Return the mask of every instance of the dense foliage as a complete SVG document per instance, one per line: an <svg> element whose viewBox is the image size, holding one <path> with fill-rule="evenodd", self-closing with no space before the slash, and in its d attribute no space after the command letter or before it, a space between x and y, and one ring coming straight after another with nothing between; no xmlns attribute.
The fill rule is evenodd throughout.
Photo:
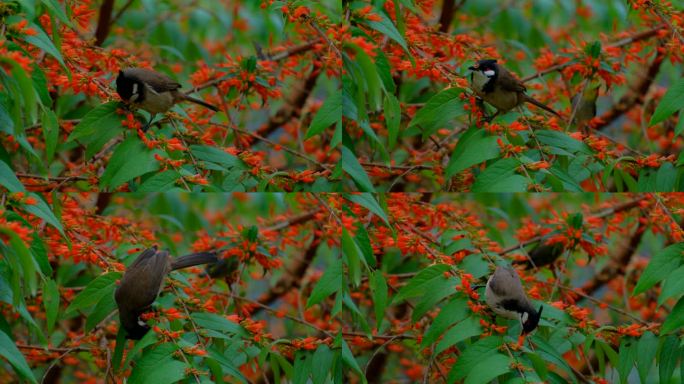
<svg viewBox="0 0 684 384"><path fill-rule="evenodd" d="M179 189L194 191L257 191L334 190L337 184L333 170L339 154L329 145L340 110L334 105L340 84L337 49L326 35L340 22L341 13L335 1L303 2L290 8L281 3L194 1L129 2L113 9L114 1L106 0L98 8L90 1L68 1L65 6L56 0L0 2L0 151L0 178L11 168L24 184L35 190L87 191L91 190L152 192ZM145 132L141 130L149 118L147 112L128 110L115 91L114 81L121 68L148 67L169 75L180 83L183 91L196 90L194 95L219 107L218 113L186 103L175 106L167 116L158 115L155 124Z"/></svg>
<svg viewBox="0 0 684 384"><path fill-rule="evenodd" d="M454 191L458 192L567 191L668 191L683 190L684 159L681 155L684 121L674 113L684 108L684 83L681 79L684 37L684 18L681 2L676 6L665 1L502 1L496 0L462 1L450 0L398 1L354 1L349 4L349 28L344 39L343 64L344 133L342 155L348 173L347 186L364 191ZM562 113L560 118L534 107L524 111L515 109L487 123L483 118L484 111L469 88L470 67L478 60L491 58L519 76L532 96ZM586 123L586 130L569 121L576 112L569 101L575 96L589 92L599 85L598 115Z"/></svg>

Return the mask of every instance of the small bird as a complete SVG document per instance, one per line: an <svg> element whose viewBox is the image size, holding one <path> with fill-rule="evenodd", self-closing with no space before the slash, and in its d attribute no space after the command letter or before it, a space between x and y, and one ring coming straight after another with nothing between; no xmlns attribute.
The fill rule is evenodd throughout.
<svg viewBox="0 0 684 384"><path fill-rule="evenodd" d="M565 250L565 248L562 243L545 244L543 239L537 243L537 245L528 252L529 259L524 260L518 264L525 264L525 269L537 268L551 264L561 256Z"/></svg>
<svg viewBox="0 0 684 384"><path fill-rule="evenodd" d="M216 252L202 252L190 254L173 259L167 251L158 251L158 247L154 246L143 251L131 265L127 268L115 293L115 298L119 311L120 322L127 334L127 338L139 341L151 328L138 317L149 310L161 291L164 277L171 271L201 264L218 262Z"/></svg>
<svg viewBox="0 0 684 384"><path fill-rule="evenodd" d="M149 69L141 68L128 68L119 71L116 81L116 89L118 94L125 102L129 102L135 107L143 109L151 114L150 120L143 129L144 132L148 129L157 113L165 113L175 104L184 101L192 102L214 111L218 111L217 107L202 100L190 96L180 91L181 85L169 77L163 74Z"/></svg>
<svg viewBox="0 0 684 384"><path fill-rule="evenodd" d="M580 131L585 132L589 121L597 115L597 108L596 103L599 94L600 82L594 81L589 83L580 95L579 93L572 97L571 101L572 107L571 111L574 111L574 116L573 121Z"/></svg>
<svg viewBox="0 0 684 384"><path fill-rule="evenodd" d="M498 266L495 271L488 280L486 285L485 296L486 302L491 309L497 314L507 318L520 320L522 327L522 334L528 334L536 328L539 322L543 308L541 305L537 312L529 300L523 288L519 277L514 269L509 265Z"/></svg>
<svg viewBox="0 0 684 384"><path fill-rule="evenodd" d="M497 108L497 112L487 120L490 121L500 113L505 113L514 108L528 102L556 115L560 116L556 111L526 94L526 87L507 70L498 64L496 60L492 59L485 59L477 62L475 66L467 68L472 71L470 76L471 88L478 97Z"/></svg>

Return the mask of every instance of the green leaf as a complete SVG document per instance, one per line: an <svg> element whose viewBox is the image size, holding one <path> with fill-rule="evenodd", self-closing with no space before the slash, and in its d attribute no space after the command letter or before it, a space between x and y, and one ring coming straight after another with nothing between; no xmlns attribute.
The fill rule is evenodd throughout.
<svg viewBox="0 0 684 384"><path fill-rule="evenodd" d="M682 260L682 256L684 252L684 243L677 243L679 244L674 244L662 250L653 256L651 260L642 274L638 282L633 291L632 296L642 293L660 281L668 277L668 275L679 267Z"/></svg>
<svg viewBox="0 0 684 384"><path fill-rule="evenodd" d="M650 127L666 119L676 111L684 108L684 77L675 82L668 90L662 98L653 114L649 123Z"/></svg>
<svg viewBox="0 0 684 384"><path fill-rule="evenodd" d="M435 279L425 284L424 287L426 294L419 297L417 301L411 317L414 323L419 321L421 317L425 315L429 311L434 309L437 304L445 298L456 293L456 288L459 284L460 280L454 277L448 277L450 278Z"/></svg>
<svg viewBox="0 0 684 384"><path fill-rule="evenodd" d="M234 322L219 314L198 312L199 313L192 313L191 317L195 323L202 328L213 330L223 333L247 336L247 331L239 324Z"/></svg>
<svg viewBox="0 0 684 384"><path fill-rule="evenodd" d="M323 132L328 127L342 120L342 92L340 91L331 93L325 101L314 117L309 127L304 139L308 139Z"/></svg>
<svg viewBox="0 0 684 384"><path fill-rule="evenodd" d="M388 131L388 142L389 150L392 150L396 146L401 122L401 112L399 100L391 93L386 93L383 104L383 109L386 127Z"/></svg>
<svg viewBox="0 0 684 384"><path fill-rule="evenodd" d="M6 259L12 272L11 274L12 278L14 306L23 306L21 298L23 295L21 289L22 286L26 287L33 295L37 288L37 281L35 273L35 264L28 249L23 241L16 232L4 227L0 227L0 233L4 233L9 239L10 249L15 252L6 252Z"/></svg>
<svg viewBox="0 0 684 384"><path fill-rule="evenodd" d="M112 130L116 132L124 132L121 123L126 117L117 113L117 109L121 108L122 104L118 102L112 101L98 106L89 111L74 128L67 139L67 143L80 139L85 139L84 141L88 143L98 141L98 138L103 135L109 135L108 131Z"/></svg>
<svg viewBox="0 0 684 384"><path fill-rule="evenodd" d="M671 192L675 191L675 185L677 178L677 171L672 163L666 162L659 167L656 176L655 185L655 191L660 192Z"/></svg>
<svg viewBox="0 0 684 384"><path fill-rule="evenodd" d="M199 145L191 145L190 149L193 155L199 160L205 161L210 163L214 163L227 169L235 168L240 169L246 169L243 162L237 157L226 152L219 148L215 147Z"/></svg>
<svg viewBox="0 0 684 384"><path fill-rule="evenodd" d="M450 158L446 171L446 177L449 178L463 170L487 160L493 159L499 155L500 149L497 143L498 136L487 136L485 129L473 128L463 134L459 140Z"/></svg>
<svg viewBox="0 0 684 384"><path fill-rule="evenodd" d="M73 25L62 8L62 7L57 0L42 0L42 2L48 9L52 15L56 15L60 20L63 23L72 28L73 28Z"/></svg>
<svg viewBox="0 0 684 384"><path fill-rule="evenodd" d="M659 375L660 383L669 383L673 375L679 356L679 340L677 336L673 335L665 336L659 355Z"/></svg>
<svg viewBox="0 0 684 384"><path fill-rule="evenodd" d="M344 198L350 201L360 205L367 209L382 219L388 227L390 226L388 217L386 213L379 204L372 193L359 193L357 194L343 194Z"/></svg>
<svg viewBox="0 0 684 384"><path fill-rule="evenodd" d="M373 303L375 311L376 323L376 329L379 329L384 318L384 312L387 306L388 296L388 286L382 272L378 270L371 272L369 284L373 295Z"/></svg>
<svg viewBox="0 0 684 384"><path fill-rule="evenodd" d="M502 338L495 336L491 336L479 340L464 350L452 368L448 375L448 382L453 382L467 377L474 369L478 364L489 356L495 353L502 344Z"/></svg>
<svg viewBox="0 0 684 384"><path fill-rule="evenodd" d="M342 252L346 256L349 276L354 285L358 287L361 281L361 272L360 268L361 252L349 233L346 228L342 228L341 243Z"/></svg>
<svg viewBox="0 0 684 384"><path fill-rule="evenodd" d="M450 347L458 343L471 337L481 335L483 331L480 324L480 320L474 316L470 316L447 330L444 334L442 338L438 343L435 349L435 355L438 355Z"/></svg>
<svg viewBox="0 0 684 384"><path fill-rule="evenodd" d="M353 240L361 252L361 254L364 258L365 263L367 267L369 266L375 269L376 265L376 262L371 244L370 237L365 227L362 222L358 221L355 226L354 236Z"/></svg>
<svg viewBox="0 0 684 384"><path fill-rule="evenodd" d="M659 342L657 337L649 331L641 336L638 342L638 353L636 359L637 369L642 383L647 382L648 373L655 360Z"/></svg>
<svg viewBox="0 0 684 384"><path fill-rule="evenodd" d="M341 150L342 154L342 167L345 172L351 176L361 191L368 192L373 192L374 190L372 182L352 151L345 146L342 146Z"/></svg>
<svg viewBox="0 0 684 384"><path fill-rule="evenodd" d="M403 287L398 292L393 301L397 303L408 298L420 296L426 293L426 287L430 285L435 279L444 280L448 279L443 275L452 268L446 264L436 264L423 269L419 272Z"/></svg>
<svg viewBox="0 0 684 384"><path fill-rule="evenodd" d="M248 383L247 379L246 379L235 365L235 363L229 359L214 345L208 348L208 358L214 360L219 363L222 369L227 372L227 374L239 380L240 383Z"/></svg>
<svg viewBox="0 0 684 384"><path fill-rule="evenodd" d="M145 383L168 384L177 382L185 377L185 369L189 368L187 364L173 358L173 354L178 348L174 344L168 343L164 343L154 348L147 350L140 359L137 360L135 365L128 380L129 384Z"/></svg>
<svg viewBox="0 0 684 384"><path fill-rule="evenodd" d="M678 331L684 324L684 298L680 298L680 299L674 307L671 312L666 318L663 324L660 329L660 335L665 334L674 331Z"/></svg>
<svg viewBox="0 0 684 384"><path fill-rule="evenodd" d="M0 61L7 61L12 67L11 72L11 76L17 83L21 92L21 96L24 102L20 104L24 109L27 120L32 120L35 115L36 111L37 95L32 81L29 77L24 69L15 60L0 57Z"/></svg>
<svg viewBox="0 0 684 384"><path fill-rule="evenodd" d="M117 305L114 298L114 295L105 294L97 303L91 313L87 317L85 328L85 333L89 332L93 329L116 309Z"/></svg>
<svg viewBox="0 0 684 384"><path fill-rule="evenodd" d="M346 366L350 367L353 370L359 375L363 383L367 383L364 373L361 369L353 355L348 345L344 339L341 339L340 341L342 352L342 360Z"/></svg>
<svg viewBox="0 0 684 384"><path fill-rule="evenodd" d="M91 281L86 287L70 304L65 313L66 317L72 315L74 312L94 305L106 295L113 295L117 280L121 278L122 274L119 272L111 272L102 275Z"/></svg>
<svg viewBox="0 0 684 384"><path fill-rule="evenodd" d="M571 137L564 132L551 130L537 130L534 134L541 143L551 147L558 148L573 153L581 152L588 154L592 153L591 149L584 143Z"/></svg>
<svg viewBox="0 0 684 384"><path fill-rule="evenodd" d="M312 357L311 370L312 379L314 384L326 384L329 374L332 370L334 357L334 353L326 344L320 344L317 348Z"/></svg>
<svg viewBox="0 0 684 384"><path fill-rule="evenodd" d="M637 345L636 341L630 338L626 337L621 341L618 357L619 357L617 369L619 374L621 384L627 383L628 377L634 366L634 363L637 356Z"/></svg>
<svg viewBox="0 0 684 384"><path fill-rule="evenodd" d="M60 300L60 296L58 286L56 282L52 279L46 279L43 285L43 292L42 296L44 308L45 308L48 333L51 334L53 330L59 309Z"/></svg>
<svg viewBox="0 0 684 384"><path fill-rule="evenodd" d="M175 187L176 183L181 177L180 173L174 170L168 170L156 174L145 180L135 192L164 192L169 190Z"/></svg>
<svg viewBox="0 0 684 384"><path fill-rule="evenodd" d="M662 285L662 288L658 300L658 306L662 305L668 298L673 297L678 297L684 293L684 264L669 274Z"/></svg>
<svg viewBox="0 0 684 384"><path fill-rule="evenodd" d="M452 325L459 322L465 318L470 311L465 298L461 297L455 297L445 305L442 308L437 316L432 322L421 343L421 348L427 348L439 338Z"/></svg>
<svg viewBox="0 0 684 384"><path fill-rule="evenodd" d="M15 175L14 171L4 162L0 160L0 185L6 188L11 192L22 192L26 190L23 185Z"/></svg>
<svg viewBox="0 0 684 384"><path fill-rule="evenodd" d="M374 14L379 16L383 19L379 21L367 21L367 25L373 29L385 35L396 42L405 50L408 55L411 55L404 38L394 25L389 17L382 11L375 8Z"/></svg>
<svg viewBox="0 0 684 384"><path fill-rule="evenodd" d="M343 276L342 259L338 258L328 266L320 279L314 287L310 297L307 301L306 307L308 308L320 302L327 297L341 290L343 283Z"/></svg>
<svg viewBox="0 0 684 384"><path fill-rule="evenodd" d="M516 174L516 168L521 165L518 160L514 158L506 158L497 161L486 168L476 179L472 187L471 192L527 192L528 180L523 176Z"/></svg>
<svg viewBox="0 0 684 384"><path fill-rule="evenodd" d="M448 122L457 117L466 114L466 110L463 107L463 103L460 98L460 94L464 91L460 88L449 88L438 93L430 98L424 106L417 112L412 120L409 124L408 129L417 126L421 127L424 133L424 138L435 132L440 128L447 126Z"/></svg>
<svg viewBox="0 0 684 384"><path fill-rule="evenodd" d="M154 157L154 152L146 147L137 136L131 136L117 146L109 161L105 170L100 179L100 188L105 189L112 190L137 177L159 169L159 164Z"/></svg>
<svg viewBox="0 0 684 384"><path fill-rule="evenodd" d="M0 332L0 355L9 362L18 374L25 379L33 383L38 383L34 375L22 354L16 346L14 342L8 335L1 331Z"/></svg>
<svg viewBox="0 0 684 384"><path fill-rule="evenodd" d="M468 375L464 383L465 384L483 384L490 383L493 379L510 371L510 358L500 353L495 353L485 356L476 364Z"/></svg>
<svg viewBox="0 0 684 384"><path fill-rule="evenodd" d="M52 210L39 194L32 193L28 194L35 199L36 203L32 205L27 204L23 205L23 209L28 212L44 220L49 224L55 228L64 236L65 236L62 223L60 221L55 215Z"/></svg>
<svg viewBox="0 0 684 384"><path fill-rule="evenodd" d="M59 126L56 115L52 110L44 109L41 119L41 125L45 142L45 150L46 162L49 164L53 158L59 138Z"/></svg>
<svg viewBox="0 0 684 384"><path fill-rule="evenodd" d="M29 23L32 29L38 33L35 35L23 35L23 39L28 43L44 51L48 54L53 57L66 69L66 66L61 53L56 47L41 27L33 23Z"/></svg>

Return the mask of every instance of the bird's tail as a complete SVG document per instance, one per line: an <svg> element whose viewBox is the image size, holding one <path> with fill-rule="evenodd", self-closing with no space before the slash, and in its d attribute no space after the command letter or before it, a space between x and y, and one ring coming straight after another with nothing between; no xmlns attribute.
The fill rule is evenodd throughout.
<svg viewBox="0 0 684 384"><path fill-rule="evenodd" d="M193 97L188 95L183 95L183 99L190 102L197 104L214 111L217 112L220 110L215 106L202 100Z"/></svg>
<svg viewBox="0 0 684 384"><path fill-rule="evenodd" d="M551 113L559 117L561 117L561 115L551 108L547 106L528 95L524 95L525 97L525 101L530 103Z"/></svg>
<svg viewBox="0 0 684 384"><path fill-rule="evenodd" d="M218 261L217 253L214 250L209 252L203 252L195 253L179 257L172 261L172 270L175 270L184 268L203 264L214 263Z"/></svg>

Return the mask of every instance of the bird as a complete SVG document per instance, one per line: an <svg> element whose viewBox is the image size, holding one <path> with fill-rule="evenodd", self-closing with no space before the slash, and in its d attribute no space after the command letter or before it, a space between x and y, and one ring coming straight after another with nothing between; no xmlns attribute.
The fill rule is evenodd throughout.
<svg viewBox="0 0 684 384"><path fill-rule="evenodd" d="M574 117L572 122L582 131L585 132L589 121L596 116L597 110L596 101L597 101L601 84L596 81L591 81L585 88L583 91L572 97L571 101L572 107L571 111L574 111Z"/></svg>
<svg viewBox="0 0 684 384"><path fill-rule="evenodd" d="M561 243L545 244L542 238L528 253L529 258L515 264L524 264L526 269L538 268L544 266L551 264L562 255L566 248Z"/></svg>
<svg viewBox="0 0 684 384"><path fill-rule="evenodd" d="M506 264L502 266L498 266L493 274L491 275L486 284L485 297L487 305L497 314L506 318L515 319L519 319L521 323L523 335L531 333L537 326L541 317L543 306L540 306L538 311L534 309L523 288L519 277L516 272L511 266Z"/></svg>
<svg viewBox="0 0 684 384"><path fill-rule="evenodd" d="M167 250L159 250L154 246L141 252L134 262L127 268L115 293L115 298L119 311L120 322L127 334L127 339L139 340L149 331L150 327L140 319L140 315L150 310L152 304L156 299L162 288L164 277L172 271L192 266L209 263L214 263L218 261L216 251L194 253L176 258L171 258Z"/></svg>
<svg viewBox="0 0 684 384"><path fill-rule="evenodd" d="M475 66L467 68L472 71L470 75L470 84L471 88L479 98L492 105L498 109L496 113L487 120L492 121L499 113L505 113L514 108L521 105L526 102L533 104L557 116L561 116L556 111L526 94L526 87L507 70L497 63L496 59L484 59L477 62Z"/></svg>
<svg viewBox="0 0 684 384"><path fill-rule="evenodd" d="M216 112L219 109L215 106L202 100L192 97L180 91L181 85L177 82L166 75L150 69L142 68L128 68L119 71L116 81L116 90L122 100L148 112L151 114L150 119L143 129L144 132L148 129L157 113L166 113L174 104L184 101L188 101L202 106Z"/></svg>

